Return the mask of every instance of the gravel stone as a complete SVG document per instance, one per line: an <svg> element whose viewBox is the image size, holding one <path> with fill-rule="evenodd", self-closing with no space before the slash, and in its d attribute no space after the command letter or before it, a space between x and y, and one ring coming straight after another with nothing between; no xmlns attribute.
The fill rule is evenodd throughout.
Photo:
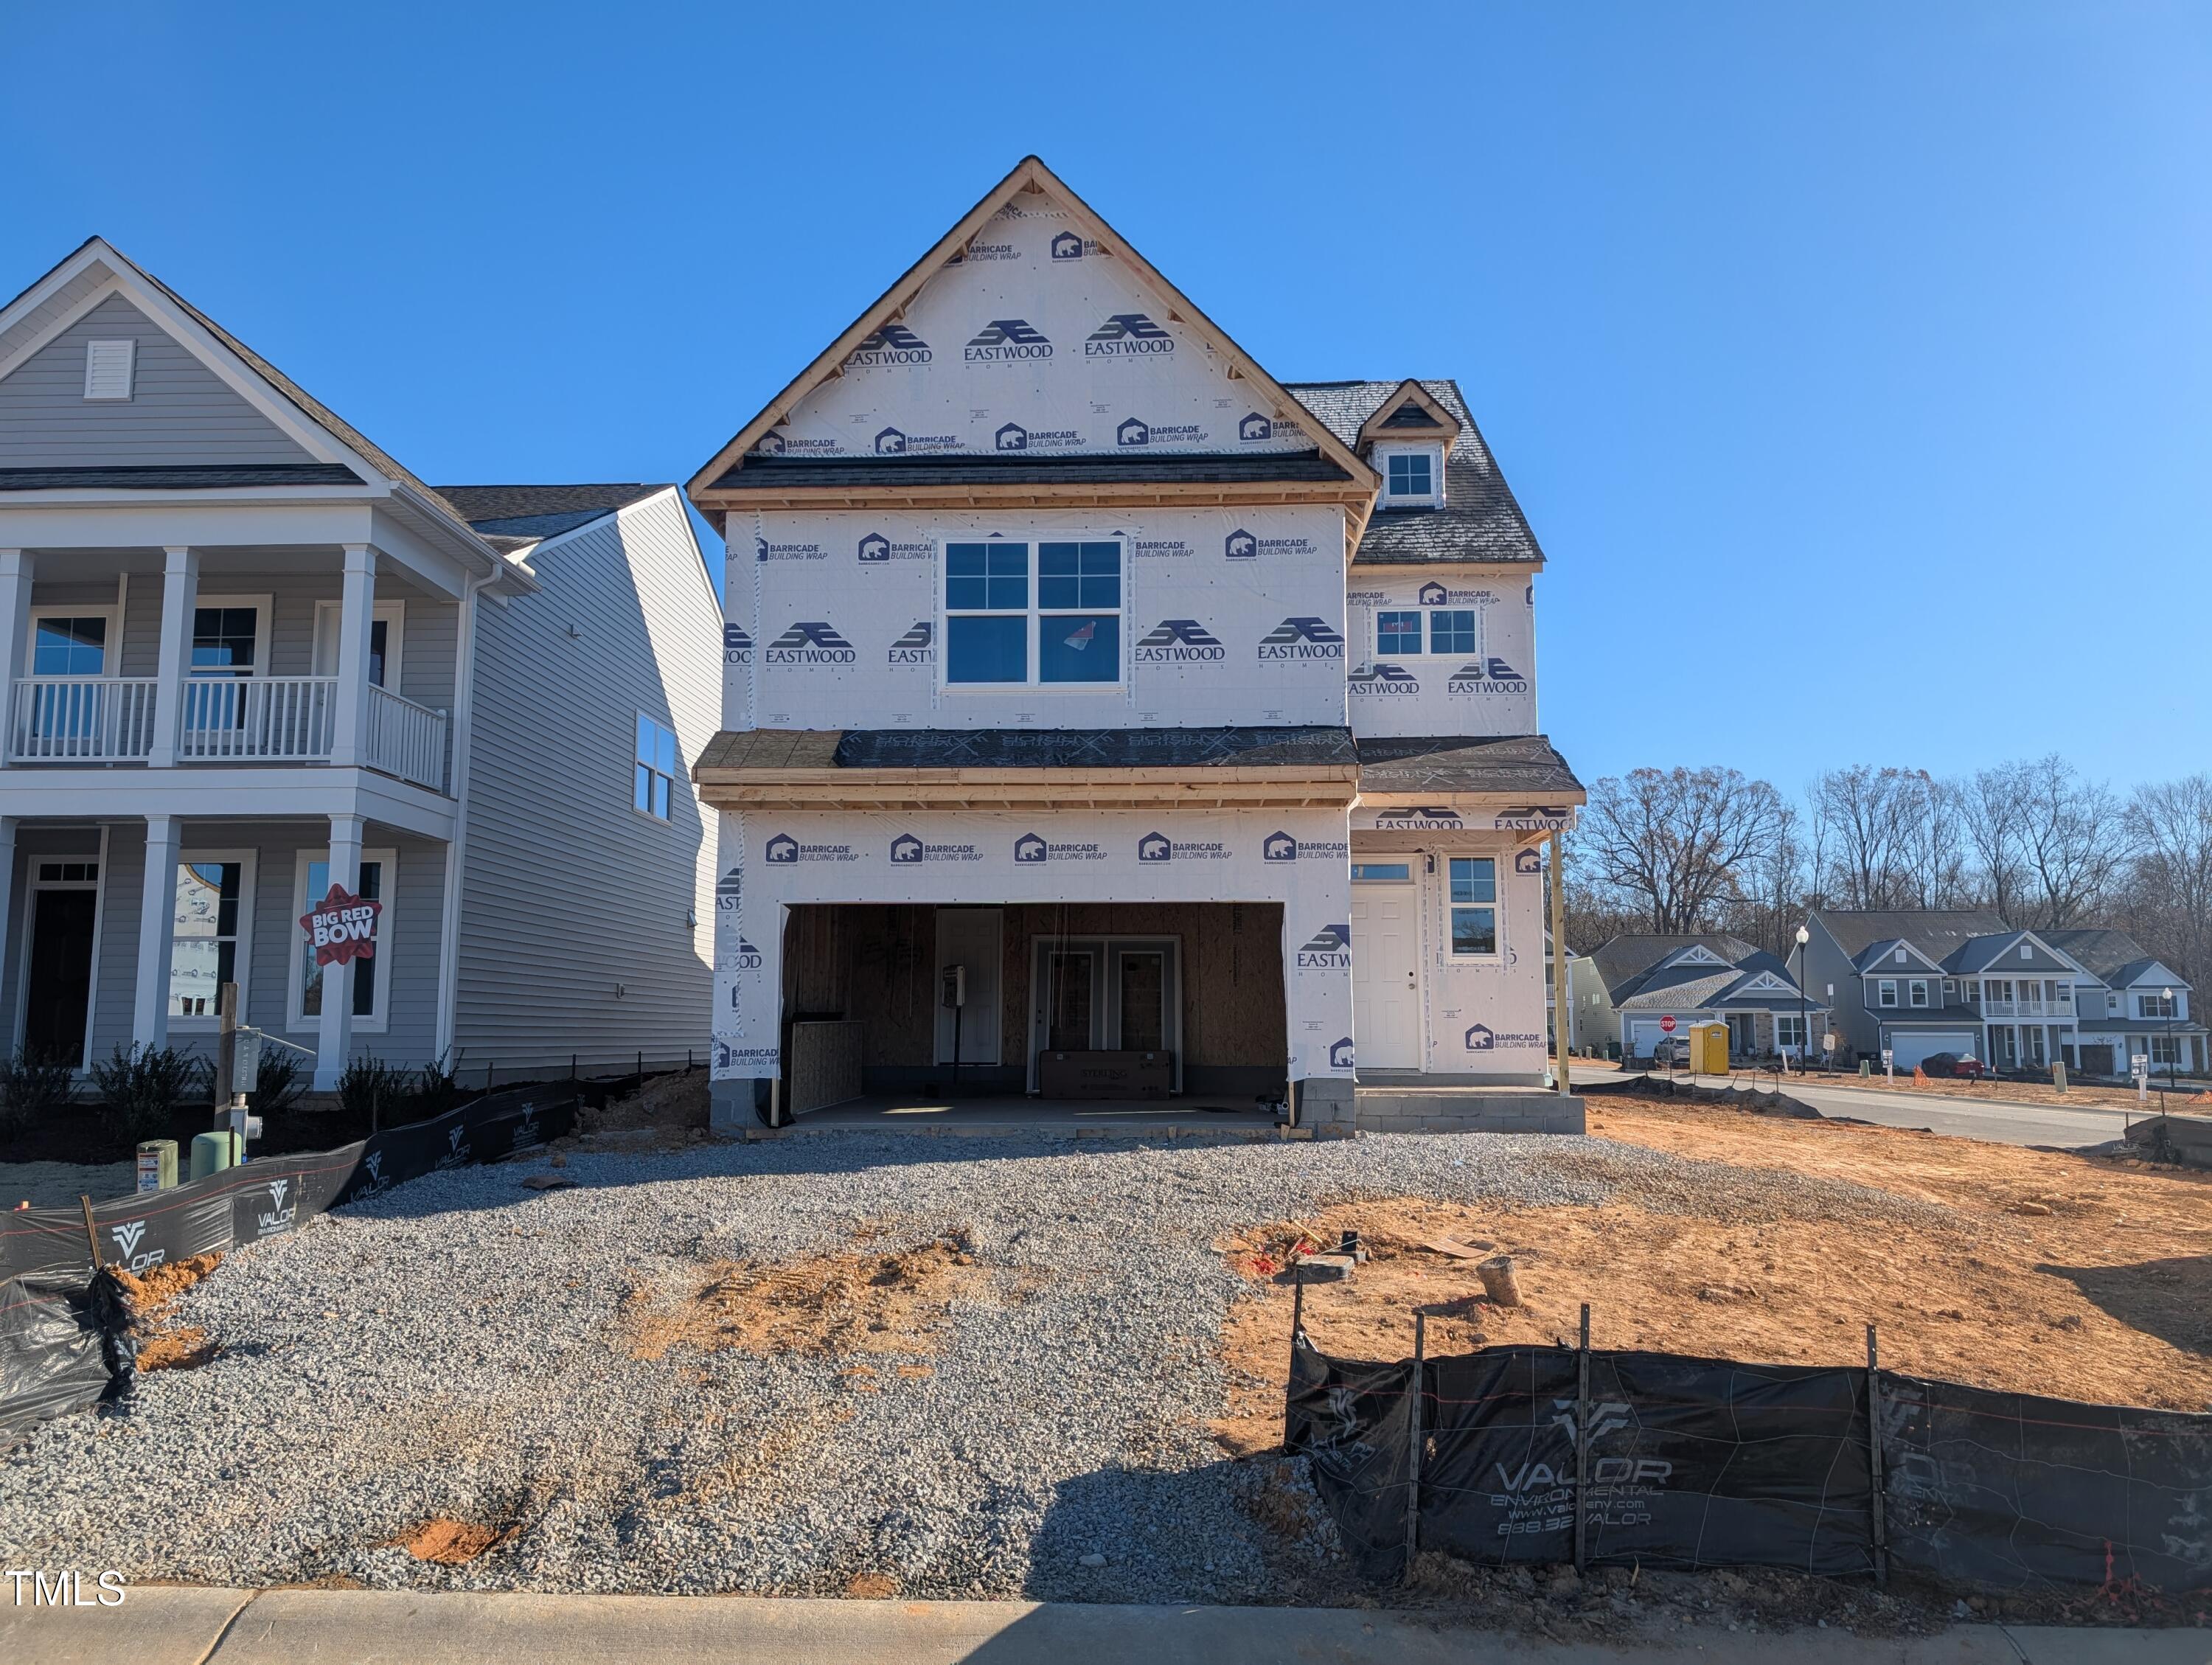
<svg viewBox="0 0 2212 1665"><path fill-rule="evenodd" d="M1409 1195L1512 1206L1592 1205L1619 1198L1668 1212L1892 1220L1922 1206L1850 1183L1722 1166L1592 1139L1460 1134L1265 1144L1021 1138L971 1141L844 1134L641 1153L569 1152L558 1193L523 1188L538 1161L442 1171L233 1255L176 1308L222 1348L210 1366L148 1376L127 1403L41 1425L0 1461L0 1565L115 1567L127 1577L253 1586L343 1577L380 1588L842 1595L863 1575L909 1595L1136 1602L1282 1601L1334 1553L1333 1529L1281 1543L1248 1510L1267 1460L1229 1461L1205 1431L1225 1404L1214 1340L1242 1283L1211 1246L1225 1231L1360 1198ZM792 1257L848 1247L863 1227L891 1249L962 1234L978 1263L1022 1294L954 1305L924 1377L880 1369L866 1392L838 1358L685 1352L640 1361L620 1344L619 1307L638 1280L679 1286L706 1260ZM417 1562L393 1540L441 1515L500 1528L504 1540L459 1566Z"/></svg>

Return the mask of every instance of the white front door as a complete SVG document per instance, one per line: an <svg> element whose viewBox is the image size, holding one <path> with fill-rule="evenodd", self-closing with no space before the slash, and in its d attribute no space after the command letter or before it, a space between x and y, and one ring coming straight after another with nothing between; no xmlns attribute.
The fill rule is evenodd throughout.
<svg viewBox="0 0 2212 1665"><path fill-rule="evenodd" d="M1356 885L1352 905L1355 1053L1361 1066L1378 1069L1419 1069L1420 1045L1417 893L1414 885Z"/></svg>

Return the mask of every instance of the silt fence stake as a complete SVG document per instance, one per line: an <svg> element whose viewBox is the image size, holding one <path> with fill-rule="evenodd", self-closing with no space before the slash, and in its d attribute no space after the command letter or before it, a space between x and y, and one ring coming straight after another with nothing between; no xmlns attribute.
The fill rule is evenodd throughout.
<svg viewBox="0 0 2212 1665"><path fill-rule="evenodd" d="M1588 1464L1590 1422L1590 1309L1587 1303L1581 1304L1578 1351L1577 1409L1575 1424L1576 1455L1575 1515L1573 1534L1573 1564L1577 1575L1585 1570L1587 1557L1587 1517Z"/></svg>
<svg viewBox="0 0 2212 1665"><path fill-rule="evenodd" d="M1885 1482L1881 1419L1881 1395L1876 1327L1870 1322L1866 1328L1867 1359L1867 1397L1870 1472L1870 1514L1876 1584L1886 1586L1887 1570L1884 1489Z"/></svg>
<svg viewBox="0 0 2212 1665"><path fill-rule="evenodd" d="M1425 1340L1425 1314L1415 1313L1415 1343L1410 1385L1408 1496L1407 1504L1405 1577L1410 1579L1418 1552L1421 1462L1424 1442L1424 1417Z"/></svg>

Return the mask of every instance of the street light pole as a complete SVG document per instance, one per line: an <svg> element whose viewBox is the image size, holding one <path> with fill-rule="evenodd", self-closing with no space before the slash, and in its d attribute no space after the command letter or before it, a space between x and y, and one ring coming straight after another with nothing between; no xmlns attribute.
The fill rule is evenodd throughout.
<svg viewBox="0 0 2212 1665"><path fill-rule="evenodd" d="M1809 931L1802 924L1796 931L1795 937L1798 950L1798 966L1797 977L1800 986L1801 1006L1800 1050L1800 1074L1807 1073L1809 1048L1809 1017L1806 976L1807 973L1806 950L1809 941Z"/></svg>

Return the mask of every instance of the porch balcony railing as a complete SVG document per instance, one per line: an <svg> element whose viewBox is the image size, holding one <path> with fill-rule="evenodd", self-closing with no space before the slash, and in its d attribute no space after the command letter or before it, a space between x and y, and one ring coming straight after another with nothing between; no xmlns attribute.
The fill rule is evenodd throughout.
<svg viewBox="0 0 2212 1665"><path fill-rule="evenodd" d="M176 753L179 763L318 763L330 761L336 745L339 683L336 678L192 678L183 684L179 707ZM44 678L17 680L8 705L7 757L10 763L145 763L152 754L156 732L158 678ZM371 684L367 690L363 761L373 769L442 793L448 717Z"/></svg>
<svg viewBox="0 0 2212 1665"><path fill-rule="evenodd" d="M2036 999L1985 1000L1979 1002L1976 1009L1985 1018L2072 1018L2076 1014L2071 999Z"/></svg>
<svg viewBox="0 0 2212 1665"><path fill-rule="evenodd" d="M52 678L18 680L14 688L9 732L9 757L15 762L102 762L144 760L153 746L157 678Z"/></svg>
<svg viewBox="0 0 2212 1665"><path fill-rule="evenodd" d="M193 678L184 684L178 746L179 760L310 762L327 760L334 746L338 684L335 678Z"/></svg>
<svg viewBox="0 0 2212 1665"><path fill-rule="evenodd" d="M446 714L418 705L373 684L368 690L366 757L371 768L433 790L443 790L447 722Z"/></svg>

